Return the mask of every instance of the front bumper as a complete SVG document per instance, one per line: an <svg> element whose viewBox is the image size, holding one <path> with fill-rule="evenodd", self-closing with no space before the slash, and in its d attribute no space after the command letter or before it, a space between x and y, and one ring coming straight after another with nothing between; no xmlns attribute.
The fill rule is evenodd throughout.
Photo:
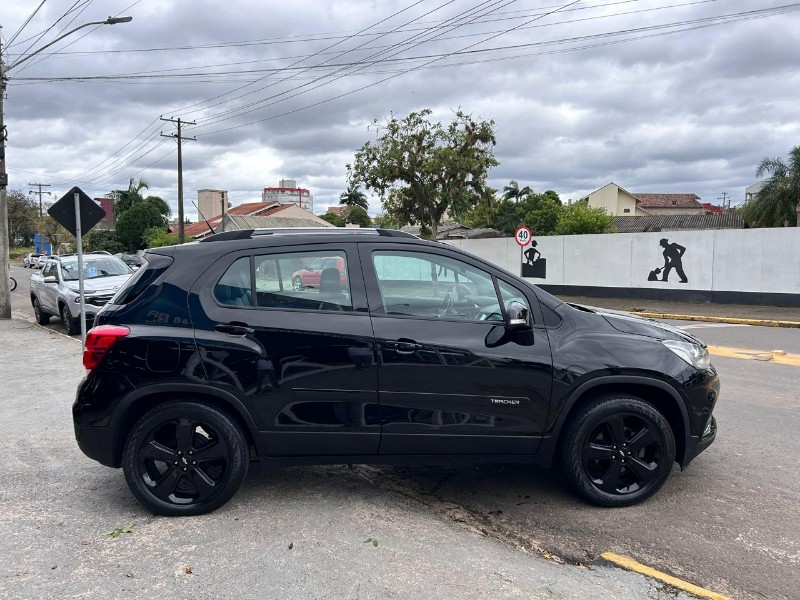
<svg viewBox="0 0 800 600"><path fill-rule="evenodd" d="M714 442L717 432L717 423L715 418L712 414L708 428L708 432L701 436L688 436L684 453L684 458L681 464L682 469L686 468L691 462L695 458L709 446Z"/></svg>

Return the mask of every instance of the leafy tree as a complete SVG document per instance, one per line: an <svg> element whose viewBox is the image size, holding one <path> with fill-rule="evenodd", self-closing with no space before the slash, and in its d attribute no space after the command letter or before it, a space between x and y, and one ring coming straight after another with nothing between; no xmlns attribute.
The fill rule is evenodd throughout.
<svg viewBox="0 0 800 600"><path fill-rule="evenodd" d="M127 190L115 190L108 194L114 201L115 214L119 216L139 204L146 202L155 206L162 215L168 218L171 214L171 210L165 201L161 198L157 196L150 196L144 197L141 192L149 188L148 183L142 179L137 182L131 177Z"/></svg>
<svg viewBox="0 0 800 600"><path fill-rule="evenodd" d="M512 179L509 184L503 188L503 199L508 200L519 201L528 195L533 193L533 189L528 186L520 188L517 180Z"/></svg>
<svg viewBox="0 0 800 600"><path fill-rule="evenodd" d="M147 248L152 248L175 245L179 244L179 236L176 234L170 233L162 227L151 227L143 232L143 238Z"/></svg>
<svg viewBox="0 0 800 600"><path fill-rule="evenodd" d="M7 195L7 206L8 222L9 244L12 247L16 245L16 240L21 239L25 246L29 246L35 233L38 217L38 203L21 190L10 190Z"/></svg>
<svg viewBox="0 0 800 600"><path fill-rule="evenodd" d="M157 227L167 232L167 219L153 203L143 202L133 206L124 212L117 218L116 233L119 240L127 250L134 251L146 248L145 232L149 229Z"/></svg>
<svg viewBox="0 0 800 600"><path fill-rule="evenodd" d="M394 218L384 212L372 218L373 223L374 227L386 229L399 229L400 227Z"/></svg>
<svg viewBox="0 0 800 600"><path fill-rule="evenodd" d="M115 231L105 230L95 230L88 233L82 240L84 250L88 252L105 251L114 254L123 252L127 249L119 240Z"/></svg>
<svg viewBox="0 0 800 600"><path fill-rule="evenodd" d="M381 194L383 210L400 224L420 225L422 236L434 238L445 211L458 215L491 195L486 180L489 169L498 164L493 153L495 139L493 121L477 121L459 110L448 127L429 121L431 109L411 113L403 119L391 116L383 126L375 120L376 138L375 142L367 142L357 151L352 165L347 165L350 185L363 184L366 188Z"/></svg>
<svg viewBox="0 0 800 600"><path fill-rule="evenodd" d="M366 211L369 207L366 195L360 191L359 187L354 185L350 185L347 190L340 195L338 204L353 207L357 206L362 208Z"/></svg>
<svg viewBox="0 0 800 600"><path fill-rule="evenodd" d="M362 227L372 227L372 222L365 209L359 206L353 206L347 210L344 216L344 222L359 225Z"/></svg>
<svg viewBox="0 0 800 600"><path fill-rule="evenodd" d="M595 208L591 207L585 202L577 202L571 205L562 207L556 226L556 233L564 235L579 234L591 234L612 233L616 231L614 224L613 217L600 207Z"/></svg>
<svg viewBox="0 0 800 600"><path fill-rule="evenodd" d="M770 175L763 189L743 207L742 212L745 219L750 225L760 227L800 226L800 146L796 146L790 151L788 164L779 157L775 158L763 158L756 171L756 176L760 178L768 174Z"/></svg>
<svg viewBox="0 0 800 600"><path fill-rule="evenodd" d="M344 227L346 221L342 217L332 212L328 212L320 216L320 218L337 227Z"/></svg>
<svg viewBox="0 0 800 600"><path fill-rule="evenodd" d="M466 212L462 220L465 224L473 228L490 227L498 230L507 235L513 235L518 226L524 225L530 228L535 236L551 235L555 234L557 222L562 210L561 202L555 191L549 190L543 194L529 193L517 202L505 198L489 203L481 203Z"/></svg>

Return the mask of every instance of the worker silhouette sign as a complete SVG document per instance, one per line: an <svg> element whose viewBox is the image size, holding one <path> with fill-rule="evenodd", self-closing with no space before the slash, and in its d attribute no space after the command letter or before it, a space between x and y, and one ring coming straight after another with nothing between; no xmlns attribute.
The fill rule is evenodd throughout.
<svg viewBox="0 0 800 600"><path fill-rule="evenodd" d="M538 278L542 279L546 279L546 259L542 257L537 247L537 242L532 240L529 247L523 252L524 260L522 264L521 273L522 277Z"/></svg>
<svg viewBox="0 0 800 600"><path fill-rule="evenodd" d="M669 243L668 239L665 238L660 240L660 246L663 247L664 267L652 270L649 274L648 281L657 281L668 282L670 273L674 269L679 278L679 283L689 283L683 268L682 258L686 251L686 248L676 243Z"/></svg>

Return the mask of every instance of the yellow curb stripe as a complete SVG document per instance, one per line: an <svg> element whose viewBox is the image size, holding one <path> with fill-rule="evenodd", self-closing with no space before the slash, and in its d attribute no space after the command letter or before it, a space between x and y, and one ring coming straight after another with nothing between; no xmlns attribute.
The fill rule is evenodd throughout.
<svg viewBox="0 0 800 600"><path fill-rule="evenodd" d="M767 351L718 346L709 345L708 348L709 353L715 356L753 360L767 361L773 363L800 367L800 354L792 354L781 351Z"/></svg>
<svg viewBox="0 0 800 600"><path fill-rule="evenodd" d="M644 317L661 319L695 321L717 323L746 324L744 325L775 327L796 328L800 328L800 321L792 321L761 319L750 319L730 317L722 317L699 315L687 315L664 313L641 311L629 311L633 314Z"/></svg>
<svg viewBox="0 0 800 600"><path fill-rule="evenodd" d="M713 600L729 600L729 598L662 572L656 570L627 557L610 552L605 552L601 554L602 558L624 569L638 573L661 581L669 585L692 594L698 597Z"/></svg>

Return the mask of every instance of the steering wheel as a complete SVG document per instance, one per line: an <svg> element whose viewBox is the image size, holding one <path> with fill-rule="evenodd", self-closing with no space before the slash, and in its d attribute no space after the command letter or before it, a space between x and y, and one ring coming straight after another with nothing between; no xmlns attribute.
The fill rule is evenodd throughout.
<svg viewBox="0 0 800 600"><path fill-rule="evenodd" d="M469 289L465 284L457 283L451 287L441 302L440 309L444 315L451 314L458 314L455 308L456 302L469 301L474 309L480 306L471 299L471 293Z"/></svg>

